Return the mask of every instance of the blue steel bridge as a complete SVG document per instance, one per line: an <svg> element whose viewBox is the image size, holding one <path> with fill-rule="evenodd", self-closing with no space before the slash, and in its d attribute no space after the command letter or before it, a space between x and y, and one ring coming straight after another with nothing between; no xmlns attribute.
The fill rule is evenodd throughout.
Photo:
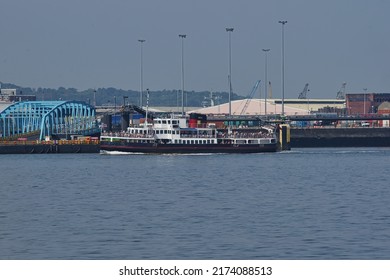
<svg viewBox="0 0 390 280"><path fill-rule="evenodd" d="M100 132L95 117L95 109L91 106L83 102L73 101L27 101L25 102L18 102L12 104L0 113L0 139L29 136L36 136L40 140L45 140L47 136L51 137L58 136L69 138L67 137L71 135L91 135Z"/></svg>

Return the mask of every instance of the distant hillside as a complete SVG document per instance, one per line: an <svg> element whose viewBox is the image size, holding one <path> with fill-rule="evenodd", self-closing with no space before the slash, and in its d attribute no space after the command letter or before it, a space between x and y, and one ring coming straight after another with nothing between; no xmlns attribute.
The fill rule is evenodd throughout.
<svg viewBox="0 0 390 280"><path fill-rule="evenodd" d="M41 100L72 100L83 101L90 104L103 105L113 104L122 105L124 101L124 97L127 97L126 102L138 105L140 96L138 91L117 89L112 87L106 88L91 89L80 91L74 88L67 88L61 87L57 89L45 88L35 88L23 87L8 83L0 83L2 88L12 88L17 89L17 94L36 95L38 101ZM162 90L158 91L150 91L149 104L151 106L181 106L182 99L180 90ZM193 91L185 92L185 100L184 102L186 107L195 107L210 106L210 91L197 92ZM219 104L228 102L228 92L213 92L214 104ZM245 98L233 93L232 100L242 99ZM143 97L143 104L146 105L146 91Z"/></svg>

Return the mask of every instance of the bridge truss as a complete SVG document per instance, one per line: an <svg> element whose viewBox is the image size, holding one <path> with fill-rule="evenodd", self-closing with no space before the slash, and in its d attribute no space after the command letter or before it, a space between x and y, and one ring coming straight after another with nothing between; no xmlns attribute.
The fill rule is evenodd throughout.
<svg viewBox="0 0 390 280"><path fill-rule="evenodd" d="M69 135L73 134L82 135L89 135L99 131L96 121L95 114L95 109L91 106L83 102L73 101L28 101L24 102L18 102L11 105L0 113L0 139L10 137L37 134L40 140L45 140L46 136L61 135Z"/></svg>

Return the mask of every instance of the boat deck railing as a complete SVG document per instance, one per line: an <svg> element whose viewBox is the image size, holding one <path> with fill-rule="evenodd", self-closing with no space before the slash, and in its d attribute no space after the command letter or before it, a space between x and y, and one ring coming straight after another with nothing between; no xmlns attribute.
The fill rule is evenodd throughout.
<svg viewBox="0 0 390 280"><path fill-rule="evenodd" d="M210 138L231 139L243 139L250 138L257 139L270 138L274 138L274 135L271 133L260 132L254 133L250 133L238 132L230 134L226 133L218 133L217 135L205 134L180 134L180 138L186 138L184 139L193 138ZM132 134L124 132L111 132L107 133L102 133L102 136L114 137L129 138L149 138L147 139L153 138L157 135L155 134Z"/></svg>
<svg viewBox="0 0 390 280"><path fill-rule="evenodd" d="M123 132L104 132L100 135L102 136L115 137L132 138L154 138L154 134L141 134L143 133L134 134Z"/></svg>

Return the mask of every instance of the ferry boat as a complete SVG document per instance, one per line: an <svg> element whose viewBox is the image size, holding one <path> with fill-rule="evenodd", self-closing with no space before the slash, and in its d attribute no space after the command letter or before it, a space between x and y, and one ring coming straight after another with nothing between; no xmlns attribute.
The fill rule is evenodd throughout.
<svg viewBox="0 0 390 280"><path fill-rule="evenodd" d="M101 133L100 144L101 153L117 151L118 152L143 153L179 153L183 154L192 153L253 153L276 152L278 148L277 139L274 128L268 127L260 127L256 129L219 129L212 125L207 125L205 121L194 123L191 118L188 126L186 118L173 116L166 118L156 118L150 123L146 120L143 124L128 127L126 131L120 132Z"/></svg>

